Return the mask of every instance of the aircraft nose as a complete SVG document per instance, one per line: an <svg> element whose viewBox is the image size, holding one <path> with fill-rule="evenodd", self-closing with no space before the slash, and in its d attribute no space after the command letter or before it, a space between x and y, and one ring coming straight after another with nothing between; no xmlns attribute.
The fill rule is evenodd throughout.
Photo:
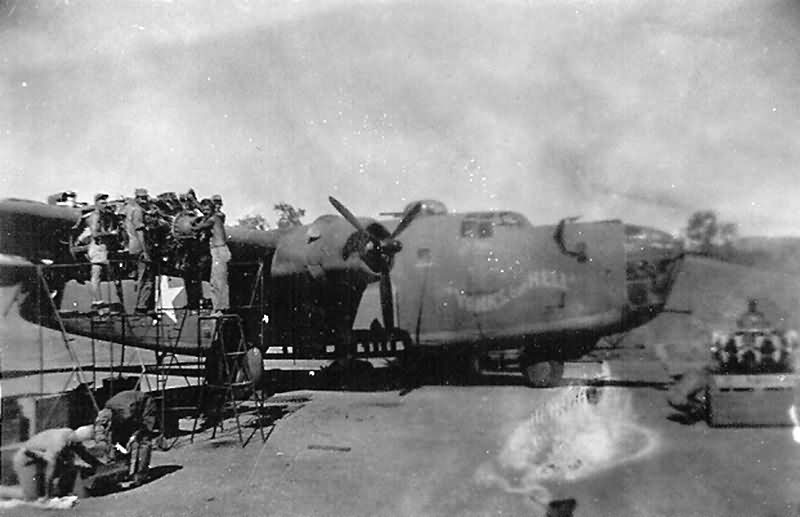
<svg viewBox="0 0 800 517"><path fill-rule="evenodd" d="M663 231L658 229L634 225L625 225L626 240L625 244L628 302L635 310L649 313L663 309L677 276L684 253L682 241Z"/></svg>

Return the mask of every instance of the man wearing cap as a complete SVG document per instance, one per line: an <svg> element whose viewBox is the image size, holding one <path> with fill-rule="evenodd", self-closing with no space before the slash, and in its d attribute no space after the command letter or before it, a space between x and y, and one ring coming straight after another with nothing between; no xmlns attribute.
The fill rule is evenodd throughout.
<svg viewBox="0 0 800 517"><path fill-rule="evenodd" d="M13 458L13 467L22 489L24 500L35 500L41 497L52 497L63 496L72 492L80 466L97 467L103 463L87 451L82 443L92 438L92 426L85 426L74 431L69 428L50 429L39 432L22 445Z"/></svg>
<svg viewBox="0 0 800 517"><path fill-rule="evenodd" d="M92 308L97 309L106 304L101 297L100 283L103 269L108 266L108 243L117 237L118 233L114 216L107 203L108 194L99 193L94 196L95 210L88 216L87 226L91 238L88 249L88 255L91 265L91 282Z"/></svg>
<svg viewBox="0 0 800 517"><path fill-rule="evenodd" d="M216 211L214 203L209 199L203 199L200 204L205 218L192 226L195 231L210 230L209 245L210 255L212 261L210 279L213 309L215 315L220 315L229 308L228 263L231 257L230 251L227 245L223 219Z"/></svg>
<svg viewBox="0 0 800 517"><path fill-rule="evenodd" d="M134 195L134 200L127 205L125 226L128 236L128 251L130 259L137 262L137 289L136 312L145 314L153 310L155 305L155 299L153 286L154 282L154 274L152 262L145 235L144 205L148 202L149 197L146 188L136 188Z"/></svg>

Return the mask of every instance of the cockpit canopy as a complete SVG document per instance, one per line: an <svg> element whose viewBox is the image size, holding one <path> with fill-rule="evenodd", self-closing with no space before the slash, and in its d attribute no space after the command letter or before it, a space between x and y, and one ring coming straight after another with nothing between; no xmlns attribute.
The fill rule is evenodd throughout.
<svg viewBox="0 0 800 517"><path fill-rule="evenodd" d="M680 241L664 231L637 225L625 224L626 244L626 248L628 252L643 251L646 247L670 250L674 249L680 245Z"/></svg>
<svg viewBox="0 0 800 517"><path fill-rule="evenodd" d="M420 203L421 207L419 215L443 215L448 213L448 209L444 203L440 201L431 199L421 200L412 202L406 205L403 213L407 213L416 203Z"/></svg>
<svg viewBox="0 0 800 517"><path fill-rule="evenodd" d="M413 206L419 203L420 205L420 210L416 217L418 217L445 215L449 212L446 206L442 201L431 199L426 199L422 200L416 200L407 204L402 212L381 212L380 215L385 216L390 216L396 218L401 218L411 210Z"/></svg>
<svg viewBox="0 0 800 517"><path fill-rule="evenodd" d="M471 212L466 214L462 220L461 229L461 236L467 238L488 238L494 235L495 228L499 227L512 228L516 228L530 225L529 221L523 215L516 212L508 211L490 211L486 212Z"/></svg>

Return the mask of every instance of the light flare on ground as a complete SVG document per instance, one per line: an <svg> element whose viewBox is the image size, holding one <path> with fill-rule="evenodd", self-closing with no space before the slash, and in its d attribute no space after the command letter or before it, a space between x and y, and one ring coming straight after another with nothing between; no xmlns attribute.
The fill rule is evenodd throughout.
<svg viewBox="0 0 800 517"><path fill-rule="evenodd" d="M510 493L527 494L534 500L542 502L549 500L549 493L543 484L549 481L571 481L583 478L645 456L654 451L658 442L657 434L636 422L629 391L620 389L573 386L560 389L548 403L537 410L511 432L497 457L481 465L475 475L476 482L483 486L494 486Z"/></svg>
<svg viewBox="0 0 800 517"><path fill-rule="evenodd" d="M800 420L798 417L796 406L792 405L789 410L789 415L791 420L793 424L792 435L793 439L796 443L800 443Z"/></svg>

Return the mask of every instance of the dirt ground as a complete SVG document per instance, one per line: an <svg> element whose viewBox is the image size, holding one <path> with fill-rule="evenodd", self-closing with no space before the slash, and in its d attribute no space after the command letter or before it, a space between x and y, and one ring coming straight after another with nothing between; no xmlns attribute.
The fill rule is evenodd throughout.
<svg viewBox="0 0 800 517"><path fill-rule="evenodd" d="M207 429L192 442L182 437L171 450L153 454L154 480L137 488L83 500L71 512L77 515L147 516L265 515L274 516L364 516L547 515L549 503L574 508L574 516L800 516L800 446L793 442L789 428L711 429L704 423L687 425L675 420L660 383L644 384L623 380L610 381L596 392L583 386L535 390L517 385L423 386L406 393L395 391L298 391L276 395L269 402L269 438L263 443L257 434L245 448L240 447L232 419L214 441ZM40 511L17 509L20 515L37 515Z"/></svg>

